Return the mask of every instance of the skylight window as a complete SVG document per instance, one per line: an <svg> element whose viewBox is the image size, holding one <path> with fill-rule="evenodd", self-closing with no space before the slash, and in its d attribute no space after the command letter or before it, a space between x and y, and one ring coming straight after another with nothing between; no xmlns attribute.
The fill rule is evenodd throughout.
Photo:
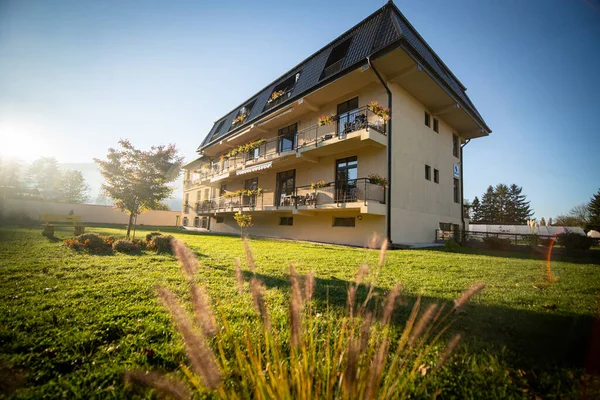
<svg viewBox="0 0 600 400"><path fill-rule="evenodd" d="M242 124L247 121L249 116L256 101L256 99L255 99L240 108L236 116L233 120L232 125L230 129L231 129Z"/></svg>
<svg viewBox="0 0 600 400"><path fill-rule="evenodd" d="M211 139L212 141L212 138L215 138L219 136L219 133L223 126L225 122L225 119L224 119L219 122L218 123L216 128L214 131Z"/></svg>
<svg viewBox="0 0 600 400"><path fill-rule="evenodd" d="M350 38L339 44L332 49L323 71L320 78L321 80L338 72L342 69L343 64L351 43L352 38Z"/></svg>

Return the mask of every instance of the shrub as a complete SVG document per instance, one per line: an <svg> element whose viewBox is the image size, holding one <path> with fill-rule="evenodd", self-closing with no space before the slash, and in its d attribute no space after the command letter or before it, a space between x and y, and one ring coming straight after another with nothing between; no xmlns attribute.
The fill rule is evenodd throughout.
<svg viewBox="0 0 600 400"><path fill-rule="evenodd" d="M159 252L171 252L171 241L174 237L170 235L160 235L158 236L154 236L150 242L148 246L149 249Z"/></svg>
<svg viewBox="0 0 600 400"><path fill-rule="evenodd" d="M424 311L419 312L421 299L417 298L411 314L401 328L390 322L401 292L398 284L385 296L377 292L375 278L384 264L386 244L383 244L377 271L373 275L367 266L362 266L348 290L348 315L340 315L329 307L325 312L318 312L312 298L315 287L315 273L310 273L302 279L290 265L290 286L289 315L286 323L273 323L265 297L265 284L254 276L247 284L238 262L236 272L239 293L250 309L254 306L255 315L247 320L242 331L233 330L222 312L217 312L220 318L215 317L205 289L195 283L197 263L192 252L180 242L174 241L173 246L191 290L194 313L192 317L173 292L163 286L158 287L158 298L170 313L175 327L182 337L189 364L181 364L182 374L191 385L179 379L140 369L126 372L126 381L135 385L153 387L159 395L180 398L192 398L191 387L198 391L198 397L232 399L250 390L259 398L295 398L300 399L325 398L424 398L433 397L426 390L427 379L443 366L461 340L460 333L452 337L444 348L436 342L469 299L483 289L483 284L474 286L451 305L428 304ZM251 251L247 248L246 253L249 267L255 268ZM358 288L368 293L365 301L357 300ZM378 298L386 298L382 308L374 305Z"/></svg>
<svg viewBox="0 0 600 400"><path fill-rule="evenodd" d="M150 242L153 238L153 237L157 236L161 236L163 234L160 232L155 231L155 232L148 233L145 238L146 240L146 242Z"/></svg>
<svg viewBox="0 0 600 400"><path fill-rule="evenodd" d="M147 248L147 242L141 239L133 239L132 242L138 249L142 250L146 250Z"/></svg>
<svg viewBox="0 0 600 400"><path fill-rule="evenodd" d="M487 237L483 239L484 243L486 243L490 248L498 250L505 250L509 249L511 240L507 238L502 238L494 236L490 237Z"/></svg>
<svg viewBox="0 0 600 400"><path fill-rule="evenodd" d="M77 241L84 245L87 249L94 250L98 250L107 247L105 240L99 235L94 233L84 233L84 234L77 236Z"/></svg>
<svg viewBox="0 0 600 400"><path fill-rule="evenodd" d="M460 249L460 245L456 242L453 240L447 240L444 247L445 251L452 252L456 252Z"/></svg>
<svg viewBox="0 0 600 400"><path fill-rule="evenodd" d="M137 246L131 241L123 239L119 239L121 240L117 240L112 243L112 247L113 251L125 253L130 253L137 250Z"/></svg>
<svg viewBox="0 0 600 400"><path fill-rule="evenodd" d="M569 250L588 250L594 244L594 239L590 237L581 235L573 232L569 232L558 235L558 244L565 247Z"/></svg>

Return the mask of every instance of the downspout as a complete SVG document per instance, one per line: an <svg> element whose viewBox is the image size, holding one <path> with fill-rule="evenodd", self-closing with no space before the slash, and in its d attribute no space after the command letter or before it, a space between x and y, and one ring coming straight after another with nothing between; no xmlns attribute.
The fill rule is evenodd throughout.
<svg viewBox="0 0 600 400"><path fill-rule="evenodd" d="M463 181L464 183L463 168L463 149L470 141L470 139L467 139L464 144L461 144L460 149L460 179L461 201L461 208L460 213L461 211L462 232L461 243L464 242L466 226L464 216L464 188Z"/></svg>
<svg viewBox="0 0 600 400"><path fill-rule="evenodd" d="M392 93L391 91L377 70L371 62L369 55L367 58L368 65L372 68L388 95L388 106L392 115L392 118L389 119L388 128L388 144L387 148L388 168L387 175L388 173L388 182L386 203L387 207L386 220L386 234L389 246L392 246L391 227L391 200L392 178L392 124L393 118L392 107Z"/></svg>

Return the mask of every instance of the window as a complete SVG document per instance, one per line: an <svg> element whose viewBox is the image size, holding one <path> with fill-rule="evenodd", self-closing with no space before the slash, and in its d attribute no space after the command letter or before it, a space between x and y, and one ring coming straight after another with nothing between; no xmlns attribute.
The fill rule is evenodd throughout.
<svg viewBox="0 0 600 400"><path fill-rule="evenodd" d="M227 184L223 184L225 183L221 184L220 189L220 193L219 191L220 196L223 196L227 191Z"/></svg>
<svg viewBox="0 0 600 400"><path fill-rule="evenodd" d="M425 179L430 181L431 179L431 167L429 165L425 165Z"/></svg>
<svg viewBox="0 0 600 400"><path fill-rule="evenodd" d="M455 134L453 134L453 153L454 157L459 157L459 139L457 135Z"/></svg>
<svg viewBox="0 0 600 400"><path fill-rule="evenodd" d="M187 226L188 224L188 217L184 217L183 220L183 226Z"/></svg>
<svg viewBox="0 0 600 400"><path fill-rule="evenodd" d="M282 226L292 226L293 224L293 217L280 217L279 221L279 225Z"/></svg>
<svg viewBox="0 0 600 400"><path fill-rule="evenodd" d="M201 192L199 189L197 192L197 197L196 195L197 201L198 202L202 201L201 200Z"/></svg>
<svg viewBox="0 0 600 400"><path fill-rule="evenodd" d="M452 228L452 224L450 223L446 223L440 222L439 225L440 230L445 231L451 231Z"/></svg>
<svg viewBox="0 0 600 400"><path fill-rule="evenodd" d="M434 170L434 182L439 184L439 170L435 169Z"/></svg>
<svg viewBox="0 0 600 400"><path fill-rule="evenodd" d="M338 135L342 135L349 132L353 131L352 126L355 121L356 117L358 113L358 97L349 100L342 103L338 104L337 109L338 131Z"/></svg>
<svg viewBox="0 0 600 400"><path fill-rule="evenodd" d="M292 197L295 191L295 170L290 170L286 171L277 173L276 180L276 201L278 200L280 206L288 206L292 205Z"/></svg>
<svg viewBox="0 0 600 400"><path fill-rule="evenodd" d="M188 205L189 203L189 193L186 193L185 196L185 205Z"/></svg>
<svg viewBox="0 0 600 400"><path fill-rule="evenodd" d="M222 128L224 124L226 119L224 119L220 121L217 126L213 133L211 140L219 136L219 133Z"/></svg>
<svg viewBox="0 0 600 400"><path fill-rule="evenodd" d="M230 129L232 129L242 124L247 121L249 116L256 101L256 99L255 99L240 108L233 121L232 125Z"/></svg>
<svg viewBox="0 0 600 400"><path fill-rule="evenodd" d="M333 220L333 227L355 227L355 218L353 217L334 217Z"/></svg>
<svg viewBox="0 0 600 400"><path fill-rule="evenodd" d="M247 179L246 179L244 183L244 189L250 191L254 191L258 189L258 177ZM242 199L242 202L243 206L249 206L253 207L256 206L256 199L257 195L253 195L249 196L244 195Z"/></svg>
<svg viewBox="0 0 600 400"><path fill-rule="evenodd" d="M223 223L224 221L224 217L222 216L217 216L215 217L216 223Z"/></svg>
<svg viewBox="0 0 600 400"><path fill-rule="evenodd" d="M293 124L279 130L278 134L279 138L278 145L278 152L284 152L293 150L296 148L297 134L297 123Z"/></svg>
<svg viewBox="0 0 600 400"><path fill-rule="evenodd" d="M355 202L357 198L357 187L358 169L357 156L336 160L336 165L335 198L336 202Z"/></svg>
<svg viewBox="0 0 600 400"><path fill-rule="evenodd" d="M257 147L247 152L246 157L247 161L251 161L256 160L259 158L260 154L260 147Z"/></svg>
<svg viewBox="0 0 600 400"><path fill-rule="evenodd" d="M325 65L322 73L320 79L321 80L338 72L342 69L343 64L352 40L352 38L350 38L337 45L332 49L327 61Z"/></svg>
<svg viewBox="0 0 600 400"><path fill-rule="evenodd" d="M433 130L437 133L439 133L439 123L437 119L435 118L433 118Z"/></svg>
<svg viewBox="0 0 600 400"><path fill-rule="evenodd" d="M210 188L206 188L208 189L205 189L204 198L206 200L208 200L210 195Z"/></svg>
<svg viewBox="0 0 600 400"><path fill-rule="evenodd" d="M425 112L425 121L424 119L425 124L427 127L431 127L431 118L430 114L426 111Z"/></svg>
<svg viewBox="0 0 600 400"><path fill-rule="evenodd" d="M455 204L460 202L459 181L459 180L455 178L453 180L453 194Z"/></svg>
<svg viewBox="0 0 600 400"><path fill-rule="evenodd" d="M267 110L283 102L291 97L292 91L294 87L300 76L299 72L293 75L292 75L280 83L276 85L271 93L264 110Z"/></svg>

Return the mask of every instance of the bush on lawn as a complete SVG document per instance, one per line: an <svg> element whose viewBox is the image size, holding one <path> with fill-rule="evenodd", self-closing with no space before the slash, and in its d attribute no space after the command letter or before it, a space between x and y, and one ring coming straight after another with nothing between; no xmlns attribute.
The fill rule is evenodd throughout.
<svg viewBox="0 0 600 400"><path fill-rule="evenodd" d="M588 250L594 244L594 239L590 237L581 235L573 232L569 232L558 235L558 244L565 247L569 250Z"/></svg>
<svg viewBox="0 0 600 400"><path fill-rule="evenodd" d="M129 253L133 252L137 250L137 246L131 241L124 239L119 239L121 240L117 240L112 243L112 247L113 251L125 253Z"/></svg>
<svg viewBox="0 0 600 400"><path fill-rule="evenodd" d="M147 248L147 242L141 239L136 239L138 238L134 239L133 238L132 242L138 249L142 250L146 250Z"/></svg>
<svg viewBox="0 0 600 400"><path fill-rule="evenodd" d="M452 337L445 348L437 342L469 299L483 289L483 284L474 286L451 305L428 304L424 311L419 313L421 298L417 298L412 312L405 323L397 325L391 323L401 286L397 285L385 296L377 291L376 278L385 261L386 242L382 246L377 269L372 271L366 266L361 267L348 291L348 315L341 316L328 307L326 312L318 312L312 299L315 287L315 276L312 272L301 278L290 265L289 320L273 322L265 296L265 284L254 276L246 283L238 261L236 273L239 293L250 308L254 307L256 315L245 319L243 330L236 329L227 321L223 312L217 312L218 318L213 315L211 304L204 288L196 284L197 261L190 249L176 240L172 246L192 293L193 318L172 291L163 286L157 287L159 300L170 313L175 327L182 337L189 363L180 366L191 385L180 379L143 369L126 372L126 381L134 385L155 388L159 395L180 398L193 398L190 387L198 391L195 395L225 399L237 397L251 388L258 398L286 398L309 399L318 397L370 399L375 398L424 398L432 396L426 390L426 382L449 358L461 339L460 333ZM247 265L254 271L256 265L246 242ZM366 293L366 299L357 299L358 289ZM374 304L380 298L386 298L381 307Z"/></svg>
<svg viewBox="0 0 600 400"><path fill-rule="evenodd" d="M146 242L152 242L150 241L154 238L152 237L160 236L163 234L160 232L154 231L156 232L151 232L147 234L145 238L146 238Z"/></svg>
<svg viewBox="0 0 600 400"><path fill-rule="evenodd" d="M172 252L171 245L171 241L174 237L170 235L160 235L153 237L148 245L148 249L159 252Z"/></svg>
<svg viewBox="0 0 600 400"><path fill-rule="evenodd" d="M113 236L101 236L97 234L93 233L85 233L72 239L65 239L64 244L68 247L74 249L85 249L96 252L101 251L108 251L112 249L112 245L115 240Z"/></svg>
<svg viewBox="0 0 600 400"><path fill-rule="evenodd" d="M445 251L452 252L458 252L460 248L460 246L458 243L453 240L447 240L444 247Z"/></svg>
<svg viewBox="0 0 600 400"><path fill-rule="evenodd" d="M507 238L501 238L494 236L490 237L487 237L483 239L484 243L490 247L491 249L500 250L508 250L510 246L511 241Z"/></svg>

